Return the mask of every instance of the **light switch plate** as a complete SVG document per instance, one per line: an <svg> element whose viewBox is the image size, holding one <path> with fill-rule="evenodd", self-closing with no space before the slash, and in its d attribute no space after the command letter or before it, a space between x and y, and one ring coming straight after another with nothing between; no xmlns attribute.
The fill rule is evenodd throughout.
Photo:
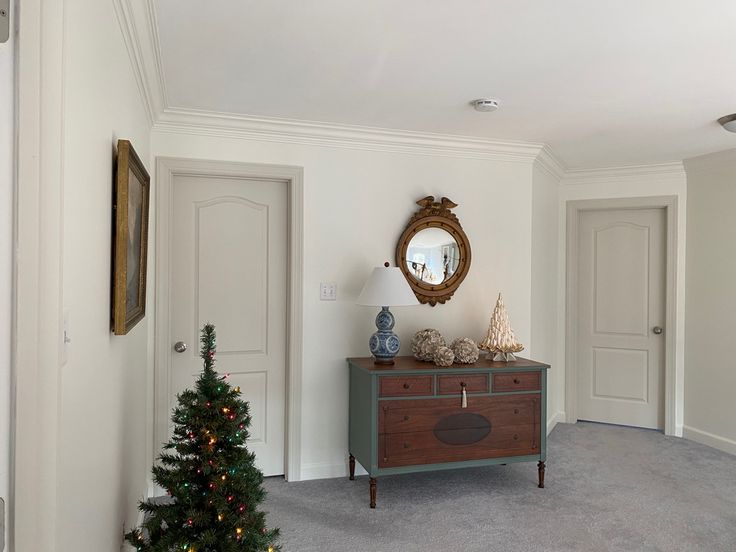
<svg viewBox="0 0 736 552"><path fill-rule="evenodd" d="M0 0L0 43L7 42L9 38L10 28L10 0Z"/></svg>
<svg viewBox="0 0 736 552"><path fill-rule="evenodd" d="M337 297L337 283L324 283L320 283L320 301L335 301Z"/></svg>

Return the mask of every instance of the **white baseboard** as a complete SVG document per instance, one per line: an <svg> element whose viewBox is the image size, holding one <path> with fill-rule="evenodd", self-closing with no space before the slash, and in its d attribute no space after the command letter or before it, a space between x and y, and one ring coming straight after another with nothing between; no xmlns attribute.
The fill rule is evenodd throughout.
<svg viewBox="0 0 736 552"><path fill-rule="evenodd" d="M721 450L728 453L736 455L736 441L694 428L685 425L683 428L683 438L692 440L699 443Z"/></svg>
<svg viewBox="0 0 736 552"><path fill-rule="evenodd" d="M565 413L560 411L556 413L549 418L547 422L547 434L548 436L557 424L565 422L566 417Z"/></svg>
<svg viewBox="0 0 736 552"><path fill-rule="evenodd" d="M304 464L301 469L301 481L321 479L348 477L348 462L346 457L345 462L336 464L324 463L320 463ZM355 475L366 475L367 473L360 464L356 463Z"/></svg>

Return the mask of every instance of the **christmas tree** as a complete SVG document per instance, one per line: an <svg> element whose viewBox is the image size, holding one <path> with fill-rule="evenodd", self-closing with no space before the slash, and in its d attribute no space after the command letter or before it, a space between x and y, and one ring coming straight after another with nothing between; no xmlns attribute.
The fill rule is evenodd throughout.
<svg viewBox="0 0 736 552"><path fill-rule="evenodd" d="M496 361L512 361L517 359L513 353L521 352L524 348L523 345L517 341L514 333L511 327L507 311L504 304L501 294L499 293L496 305L492 314L487 335L483 341L479 344L479 348L490 351L488 357Z"/></svg>
<svg viewBox="0 0 736 552"><path fill-rule="evenodd" d="M247 450L245 445L251 420L248 403L240 399L240 389L232 386L214 370L216 329L210 323L203 328L201 336L201 357L205 366L193 390L186 390L178 396L178 405L173 412L173 435L152 470L154 481L167 490L172 499L166 503L141 502L138 508L148 516L141 527L126 534L125 539L138 550L144 552L272 552L281 548L275 544L279 530L265 527L265 515L256 508L266 496L262 487L263 475L254 464L255 455Z"/></svg>

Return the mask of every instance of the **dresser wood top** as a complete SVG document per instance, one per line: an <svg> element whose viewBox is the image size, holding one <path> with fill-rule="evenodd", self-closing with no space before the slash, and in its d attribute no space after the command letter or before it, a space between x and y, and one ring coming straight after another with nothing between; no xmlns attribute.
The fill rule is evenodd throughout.
<svg viewBox="0 0 736 552"><path fill-rule="evenodd" d="M523 358L517 357L517 361L507 362L500 362L488 360L482 357L476 362L472 364L454 364L449 367L439 367L430 362L424 362L418 361L411 356L396 356L394 365L383 365L375 364L373 357L347 358L349 363L366 371L378 373L401 373L421 371L426 372L444 372L462 371L467 372L472 371L505 370L533 370L548 369L550 365Z"/></svg>

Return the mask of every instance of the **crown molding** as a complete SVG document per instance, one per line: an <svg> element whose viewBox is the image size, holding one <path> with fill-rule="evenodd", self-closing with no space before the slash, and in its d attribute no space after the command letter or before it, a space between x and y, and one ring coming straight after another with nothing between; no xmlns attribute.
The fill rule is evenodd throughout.
<svg viewBox="0 0 736 552"><path fill-rule="evenodd" d="M539 154L535 161L535 165L546 172L558 181L558 183L563 179L566 173L566 169L564 165L549 146L545 144Z"/></svg>
<svg viewBox="0 0 736 552"><path fill-rule="evenodd" d="M213 112L182 108L166 108L154 126L154 130L168 133L201 135L297 144L325 146L383 152L404 153L530 163L537 158L544 145L535 143L494 140L481 138L341 124Z"/></svg>
<svg viewBox="0 0 736 552"><path fill-rule="evenodd" d="M112 0L133 70L151 127L158 132L245 139L274 142L344 148L372 151L526 163L538 162L539 166L559 180L564 173L564 167L544 143L498 140L476 137L380 128L366 126L255 116L171 107L166 89L154 0Z"/></svg>
<svg viewBox="0 0 736 552"><path fill-rule="evenodd" d="M683 161L666 163L604 168L567 170L560 184L567 186L574 185L613 184L626 182L678 181L685 182L686 176Z"/></svg>
<svg viewBox="0 0 736 552"><path fill-rule="evenodd" d="M688 173L693 172L712 173L716 174L726 172L732 175L736 169L736 149L731 149L690 158L684 161L685 168Z"/></svg>
<svg viewBox="0 0 736 552"><path fill-rule="evenodd" d="M167 104L166 93L156 19L155 7L152 0L112 0L113 5L130 60L133 73L139 89L149 123L152 127Z"/></svg>
<svg viewBox="0 0 736 552"><path fill-rule="evenodd" d="M543 144L381 128L363 126L255 116L171 107L166 89L154 0L112 0L132 67L150 124L157 132L246 139L285 143L334 147L374 151L530 163L540 158L540 166L558 178L563 169L547 146Z"/></svg>
<svg viewBox="0 0 736 552"><path fill-rule="evenodd" d="M168 94L164 74L159 34L159 29L154 0L145 0L145 27L147 31L150 47L153 52L152 58L155 65L152 69L154 76L155 89L156 97L159 99L162 111L168 104Z"/></svg>

